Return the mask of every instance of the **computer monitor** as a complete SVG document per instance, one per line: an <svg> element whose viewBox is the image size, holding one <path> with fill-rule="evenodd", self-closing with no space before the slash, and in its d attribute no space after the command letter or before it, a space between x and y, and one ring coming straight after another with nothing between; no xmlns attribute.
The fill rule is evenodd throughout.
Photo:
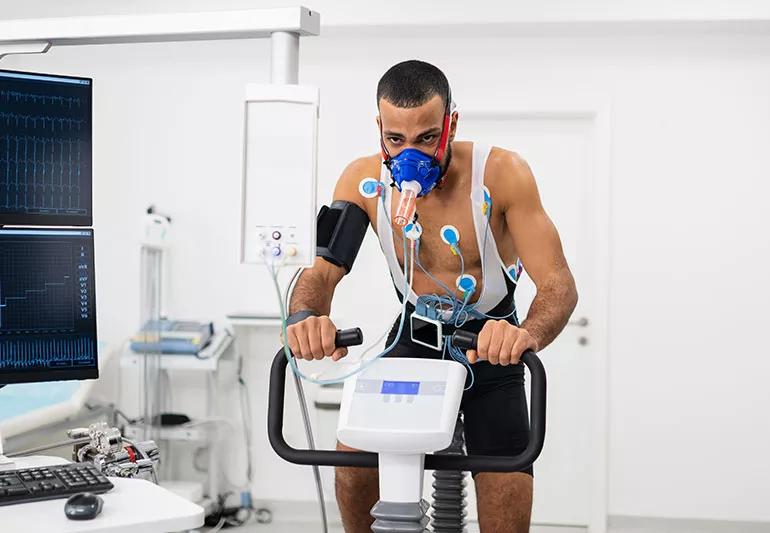
<svg viewBox="0 0 770 533"><path fill-rule="evenodd" d="M0 225L49 225L92 226L92 79L84 78L4 70L0 70Z"/></svg>
<svg viewBox="0 0 770 533"><path fill-rule="evenodd" d="M0 232L0 384L98 378L93 229L2 228Z"/></svg>

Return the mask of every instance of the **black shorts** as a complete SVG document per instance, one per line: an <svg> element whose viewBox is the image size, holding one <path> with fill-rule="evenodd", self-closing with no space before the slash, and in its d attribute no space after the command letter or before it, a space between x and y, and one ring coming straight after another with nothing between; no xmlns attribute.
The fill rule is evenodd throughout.
<svg viewBox="0 0 770 533"><path fill-rule="evenodd" d="M485 361L478 361L471 366L475 377L473 386L463 393L460 409L463 417L466 448L469 455L515 456L523 452L529 441L529 419L524 384L524 367L522 363L507 366L493 365ZM412 342L409 327L409 316L407 315L402 334L396 346L385 357L408 357L441 359L441 352ZM466 323L461 329L479 333L485 321L474 320ZM396 335L398 328L398 321L389 334L386 346L390 346ZM533 475L533 468L530 466L518 471Z"/></svg>

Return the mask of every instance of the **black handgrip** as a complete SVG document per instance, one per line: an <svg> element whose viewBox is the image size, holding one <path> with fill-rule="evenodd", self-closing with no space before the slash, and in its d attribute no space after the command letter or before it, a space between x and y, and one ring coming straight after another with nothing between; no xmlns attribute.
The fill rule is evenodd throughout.
<svg viewBox="0 0 770 533"><path fill-rule="evenodd" d="M496 456L480 455L472 456L438 455L428 454L425 458L425 468L432 470L448 470L494 472L507 472L518 471L531 465L538 457L544 444L546 419L546 376L544 368L538 356L532 350L526 350L520 359L529 368L531 376L530 439L524 451L517 456ZM271 368L268 407L268 435L271 445L277 454L287 461L297 464L331 466L378 467L378 455L370 452L347 452L324 450L297 449L288 445L283 435L284 402L287 359L282 348L276 355ZM475 333L473 337L469 348L475 347ZM460 347L463 340L463 335L455 346Z"/></svg>
<svg viewBox="0 0 770 533"><path fill-rule="evenodd" d="M462 349L475 349L477 345L478 335L472 332L461 330L456 330L452 336L452 344L456 347Z"/></svg>
<svg viewBox="0 0 770 533"><path fill-rule="evenodd" d="M335 338L335 345L338 347L346 347L355 346L363 344L363 334L361 328L352 328L344 330L337 330Z"/></svg>

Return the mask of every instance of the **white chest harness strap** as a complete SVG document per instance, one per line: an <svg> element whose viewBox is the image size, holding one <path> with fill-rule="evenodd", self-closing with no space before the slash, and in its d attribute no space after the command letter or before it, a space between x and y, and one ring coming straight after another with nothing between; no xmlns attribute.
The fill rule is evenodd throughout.
<svg viewBox="0 0 770 533"><path fill-rule="evenodd" d="M501 301L505 298L508 292L503 269L503 262L499 255L493 234L488 225L484 209L484 171L491 148L474 142L472 161L472 181L470 199L477 247L480 251L483 277L481 284L481 294L475 308L482 313L488 313ZM405 287L405 282L403 270L399 264L395 250L394 235L391 224L392 187L389 186L391 178L388 170L383 164L380 179L385 184L383 200L378 201L377 216L377 232L381 248L386 258L395 287ZM469 246L472 240L462 236L458 247ZM408 296L410 304L416 305L417 296L412 290ZM401 233L395 237L401 247Z"/></svg>

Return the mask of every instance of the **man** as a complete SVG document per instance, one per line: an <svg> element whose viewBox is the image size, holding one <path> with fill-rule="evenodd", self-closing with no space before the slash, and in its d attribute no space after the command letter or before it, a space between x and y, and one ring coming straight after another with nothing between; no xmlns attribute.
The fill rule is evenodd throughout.
<svg viewBox="0 0 770 533"><path fill-rule="evenodd" d="M459 117L453 110L448 81L438 67L419 61L405 61L388 70L378 84L377 96L382 153L358 159L346 167L335 188L334 199L353 203L365 212L385 252L400 299L404 290L403 217L401 199L410 189L417 192L415 218L406 206L407 222L418 222L422 230L419 240L419 266L413 275L407 313L414 313L417 295L444 294L450 287L457 303L470 305L463 329L478 332L478 348L467 352L475 382L464 394L462 404L466 445L470 454L517 455L525 448L529 434L521 355L526 349L541 350L551 343L565 325L578 300L574 281L565 259L557 230L543 209L533 175L525 161L514 152L454 140ZM293 319L287 330L287 342L295 356L310 360L330 356L336 361L347 354L347 349L334 347L335 326L328 316L334 289L347 270L319 257L313 268L305 271L296 284L290 306ZM480 528L483 533L529 530L533 481L531 467L516 473L472 473L477 493ZM337 468L336 494L346 532L367 533L372 523L369 511L378 498L378 475L374 469ZM525 322L518 324L513 297L519 259L538 290ZM408 314L400 339L395 326L386 344L395 346L386 356L441 357L443 353L412 342ZM377 175L386 186L381 194L365 194L360 185L365 178ZM470 285L460 283L461 268L468 277ZM338 450L350 449L339 443Z"/></svg>

